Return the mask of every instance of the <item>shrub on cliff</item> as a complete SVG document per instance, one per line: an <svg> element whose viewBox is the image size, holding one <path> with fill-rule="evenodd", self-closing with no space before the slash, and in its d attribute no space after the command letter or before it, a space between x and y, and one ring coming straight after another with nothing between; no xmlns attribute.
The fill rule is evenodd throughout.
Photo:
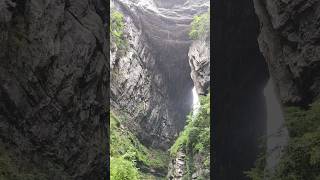
<svg viewBox="0 0 320 180"><path fill-rule="evenodd" d="M110 24L110 31L111 41L113 41L118 49L119 50L125 49L126 47L126 43L124 35L124 27L125 29L124 20L124 15L120 12L113 9L111 9Z"/></svg>
<svg viewBox="0 0 320 180"><path fill-rule="evenodd" d="M209 34L210 28L210 11L208 12L200 15L196 15L193 19L192 23L191 24L191 31L189 33L189 37L192 39L199 39L201 37L207 35L205 34Z"/></svg>
<svg viewBox="0 0 320 180"><path fill-rule="evenodd" d="M187 172L184 178L191 179L192 175L196 170L194 165L195 161L194 157L201 155L200 156L202 157L199 163L204 165L200 168L209 169L210 163L210 93L206 96L200 96L200 106L197 112L192 112L188 115L187 120L187 124L184 129L180 134L178 138L170 149L170 153L173 158L177 155L178 151L182 151L186 153L186 168ZM209 177L203 178L205 179ZM208 174L205 175L208 176Z"/></svg>
<svg viewBox="0 0 320 180"><path fill-rule="evenodd" d="M118 171L118 167L125 165L122 164L129 164L126 162L113 164L112 162L119 160L120 161L124 160L130 162L132 166L134 166L137 170L141 165L142 167L152 169L162 173L167 171L167 166L169 162L169 155L166 151L159 150L144 146L135 135L126 128L122 123L126 121L125 116L121 115L116 115L112 112L110 112L110 157L115 160L110 162L112 167L113 167L114 171ZM122 177L121 173L127 173L125 172L120 172L116 173L114 172L113 176ZM142 175L144 174L140 171L137 172Z"/></svg>
<svg viewBox="0 0 320 180"><path fill-rule="evenodd" d="M175 155L178 151L178 150L182 148L191 147L194 152L198 152L207 151L209 152L210 146L210 94L206 95L208 96L200 96L200 108L199 108L197 113L193 112L190 113L187 118L187 124L184 129L180 134L178 138L173 145L170 150L171 155Z"/></svg>

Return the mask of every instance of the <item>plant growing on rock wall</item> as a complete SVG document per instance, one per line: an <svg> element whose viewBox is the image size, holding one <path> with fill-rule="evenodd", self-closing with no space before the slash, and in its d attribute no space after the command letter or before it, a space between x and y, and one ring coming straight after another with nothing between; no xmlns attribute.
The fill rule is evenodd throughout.
<svg viewBox="0 0 320 180"><path fill-rule="evenodd" d="M200 96L200 106L197 113L190 113L187 118L187 124L184 129L180 134L178 138L170 149L170 153L172 157L175 157L179 151L184 151L186 154L186 165L187 173L185 178L190 179L195 171L195 164L194 166L195 161L194 157L200 155L202 160L200 160L199 164L202 164L201 168L209 168L210 164L210 93L206 96Z"/></svg>
<svg viewBox="0 0 320 180"><path fill-rule="evenodd" d="M150 148L143 145L134 134L127 129L123 123L127 120L119 118L120 114L116 115L111 112L110 115L110 157L115 160L111 162L111 166L113 171L113 174L116 180L119 177L123 177L122 173L130 173L126 171L121 171L121 167L126 166L130 167L131 166L138 170L139 175L145 175L137 168L141 168L141 165L145 169L152 169L163 174L167 171L167 167L169 159L169 154L163 151ZM121 163L117 163L116 161L126 161ZM122 118L126 118L124 115Z"/></svg>
<svg viewBox="0 0 320 180"><path fill-rule="evenodd" d="M192 149L199 152L210 149L210 94L206 95L208 96L200 96L200 103L201 105L197 113L193 115L192 112L187 118L187 124L184 129L180 134L178 138L173 145L170 150L171 155L175 155L177 153L179 149L187 147L189 145L191 145Z"/></svg>
<svg viewBox="0 0 320 180"><path fill-rule="evenodd" d="M111 9L110 24L110 28L111 42L112 40L115 44L118 50L123 50L127 47L124 34L125 23L124 25L124 15L120 12L113 9Z"/></svg>
<svg viewBox="0 0 320 180"><path fill-rule="evenodd" d="M201 37L206 36L204 35L209 34L210 26L210 11L208 12L200 15L196 15L193 20L191 24L191 31L189 33L189 37L192 39L199 39Z"/></svg>

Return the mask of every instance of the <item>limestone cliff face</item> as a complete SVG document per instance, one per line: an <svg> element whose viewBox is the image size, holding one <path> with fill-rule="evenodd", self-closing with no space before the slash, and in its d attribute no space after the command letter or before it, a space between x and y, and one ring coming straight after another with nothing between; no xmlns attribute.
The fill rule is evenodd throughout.
<svg viewBox="0 0 320 180"><path fill-rule="evenodd" d="M112 41L111 44L111 57L110 61L111 73L111 105L112 109L127 114L128 118L127 124L136 134L144 144L165 149L167 148L176 131L172 124L172 119L169 119L168 113L169 109L168 107L169 99L163 77L157 68L156 60L151 52L152 50L148 45L144 35L142 33L141 29L138 29L130 16L126 15L125 18L125 34L128 47L125 53L121 54Z"/></svg>
<svg viewBox="0 0 320 180"><path fill-rule="evenodd" d="M208 90L210 86L210 34L207 34L199 39L194 41L190 47L188 55L189 57L189 62L191 69L191 77L194 83L196 90L199 95L204 95L208 93Z"/></svg>
<svg viewBox="0 0 320 180"><path fill-rule="evenodd" d="M109 75L106 30L104 26L105 2L99 1L75 1L71 0L65 1L56 0L48 1L37 0L27 1L21 1L1 0L0 5L0 83L0 139L7 147L13 151L13 160L17 160L18 168L29 169L20 166L20 162L25 161L29 168L33 165L41 170L49 179L101 179L106 178L107 152L105 147L108 143L106 132L107 124L106 109L109 101L107 88Z"/></svg>
<svg viewBox="0 0 320 180"><path fill-rule="evenodd" d="M258 0L254 0L255 10L259 18L261 25L261 32L259 36L259 41L260 49L264 56L268 64L271 76L272 76L278 89L279 97L284 104L292 104L305 105L313 101L320 94L320 73L319 69L320 65L319 26L319 19L320 5L319 1L309 0L285 1L268 0L264 1Z"/></svg>
<svg viewBox="0 0 320 180"><path fill-rule="evenodd" d="M165 149L169 148L179 131L184 127L186 114L191 110L192 100L192 88L193 84L190 74L190 67L188 61L188 54L189 48L192 42L188 36L192 19L195 14L203 12L208 9L208 1L191 1L179 0L175 1L153 0L137 1L114 0L114 6L125 15L127 41L128 39L129 47L126 54L122 56L117 55L116 50L111 48L111 90L112 108L126 112L130 118L129 124L135 131L141 141L148 145Z"/></svg>

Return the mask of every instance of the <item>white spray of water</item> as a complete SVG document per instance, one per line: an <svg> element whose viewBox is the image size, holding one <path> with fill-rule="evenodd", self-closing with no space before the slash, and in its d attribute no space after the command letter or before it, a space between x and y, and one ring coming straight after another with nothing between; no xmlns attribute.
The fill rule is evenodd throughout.
<svg viewBox="0 0 320 180"><path fill-rule="evenodd" d="M197 113L200 106L199 98L197 92L196 93L196 89L194 86L192 90L193 98L193 111L195 115Z"/></svg>
<svg viewBox="0 0 320 180"><path fill-rule="evenodd" d="M287 145L288 141L288 131L284 124L284 118L281 105L276 95L272 79L270 79L267 85L264 90L264 94L266 99L267 109L267 150L266 169L268 172L273 173L274 171L275 166L278 164L279 160L282 155L283 148Z"/></svg>

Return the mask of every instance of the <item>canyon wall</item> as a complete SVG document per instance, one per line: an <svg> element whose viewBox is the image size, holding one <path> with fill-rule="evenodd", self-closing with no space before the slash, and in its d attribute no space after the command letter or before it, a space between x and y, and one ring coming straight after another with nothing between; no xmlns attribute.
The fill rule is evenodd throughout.
<svg viewBox="0 0 320 180"><path fill-rule="evenodd" d="M1 156L7 156L8 160L3 165L2 178L61 179L103 179L107 177L107 109L109 101L108 92L108 80L109 76L108 61L108 43L105 25L107 12L106 2L85 0L81 1L69 0L63 1L59 0L45 1L40 0L24 1L5 0L0 2L0 83L0 133L1 147L5 148Z"/></svg>

